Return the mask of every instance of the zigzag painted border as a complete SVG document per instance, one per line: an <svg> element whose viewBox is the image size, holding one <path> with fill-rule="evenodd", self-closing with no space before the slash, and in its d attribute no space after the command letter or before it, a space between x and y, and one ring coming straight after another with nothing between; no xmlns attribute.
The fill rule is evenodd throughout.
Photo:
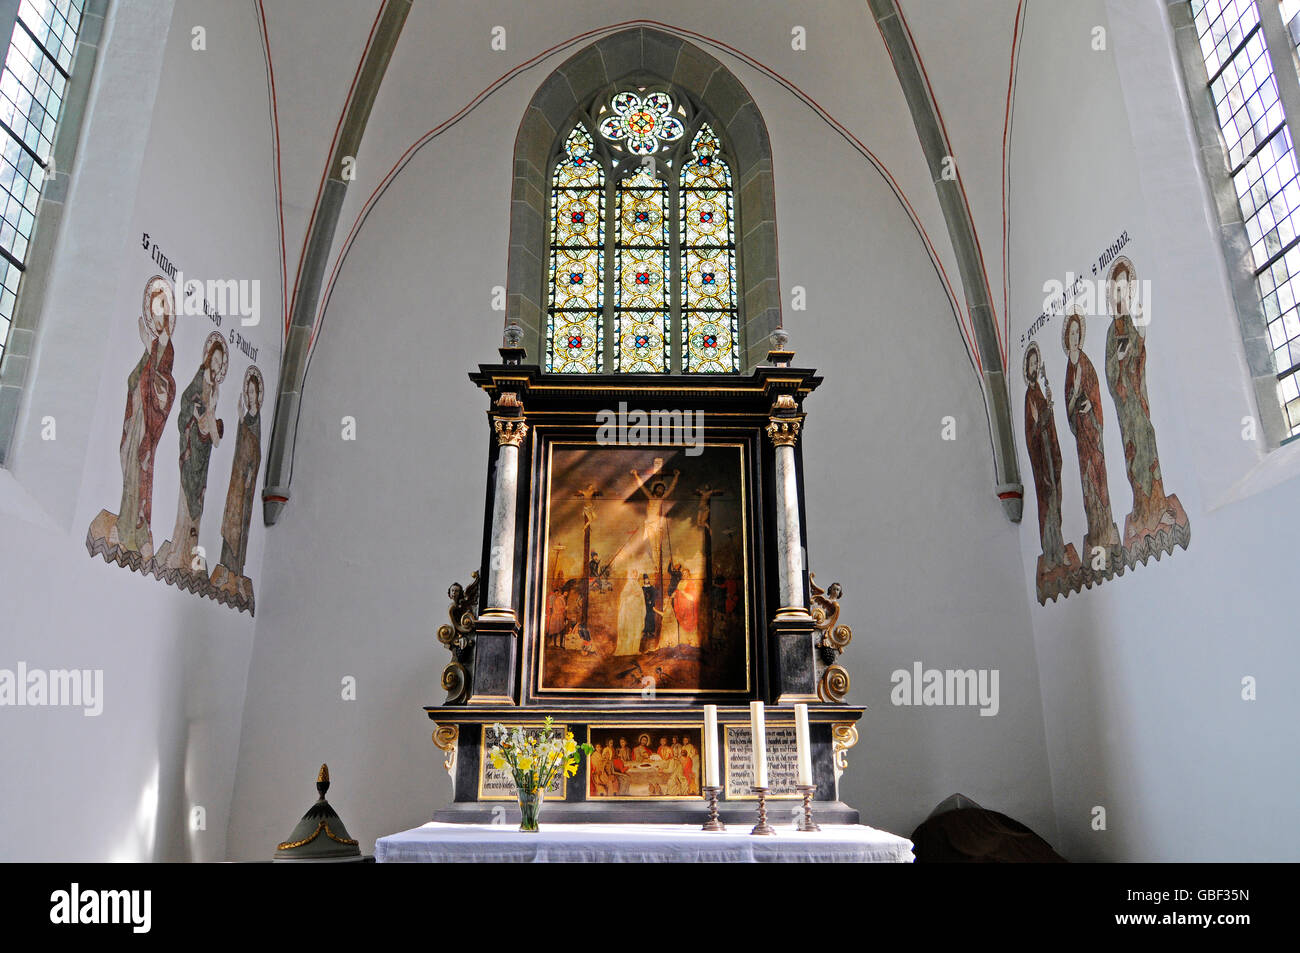
<svg viewBox="0 0 1300 953"><path fill-rule="evenodd" d="M169 585L211 599L240 611L247 611L251 616L255 616L255 599L251 592L247 599L213 586L207 575L158 566L155 558L145 561L138 551L126 550L119 546L109 544L106 539L96 539L88 529L86 540L86 547L90 557L101 556L106 563L115 564L146 576L152 576Z"/></svg>
<svg viewBox="0 0 1300 953"><path fill-rule="evenodd" d="M1143 536L1133 548L1113 547L1112 552L1119 554L1119 558L1110 560L1112 568L1102 571L1094 570L1085 565L1070 573L1050 582L1036 581L1037 602L1044 606L1049 599L1054 602L1060 597L1099 585L1114 577L1123 575L1129 569L1145 564L1154 556L1157 561L1166 553L1172 555L1176 547L1188 549L1190 541L1190 524L1176 525Z"/></svg>

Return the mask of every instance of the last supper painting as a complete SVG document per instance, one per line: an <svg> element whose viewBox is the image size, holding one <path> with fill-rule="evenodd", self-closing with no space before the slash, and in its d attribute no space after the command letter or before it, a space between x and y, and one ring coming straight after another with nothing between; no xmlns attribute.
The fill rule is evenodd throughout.
<svg viewBox="0 0 1300 953"><path fill-rule="evenodd" d="M746 692L749 688L749 576L745 448L738 443L678 447L630 447L556 442L550 445L543 546L540 626L544 629L539 668L539 691L640 693L647 694Z"/></svg>

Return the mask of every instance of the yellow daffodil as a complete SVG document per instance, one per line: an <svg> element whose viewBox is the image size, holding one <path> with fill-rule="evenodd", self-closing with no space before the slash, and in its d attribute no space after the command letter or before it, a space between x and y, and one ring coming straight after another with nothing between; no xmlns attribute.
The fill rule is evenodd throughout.
<svg viewBox="0 0 1300 953"><path fill-rule="evenodd" d="M534 760L533 758L525 755L518 758L517 766L520 771L527 771L532 768Z"/></svg>
<svg viewBox="0 0 1300 953"><path fill-rule="evenodd" d="M493 767L498 770L504 769L506 765L506 762L503 756L498 752L494 752L491 757Z"/></svg>
<svg viewBox="0 0 1300 953"><path fill-rule="evenodd" d="M572 738L572 735L569 735L564 744L564 751L566 755L574 753L577 747L575 742Z"/></svg>

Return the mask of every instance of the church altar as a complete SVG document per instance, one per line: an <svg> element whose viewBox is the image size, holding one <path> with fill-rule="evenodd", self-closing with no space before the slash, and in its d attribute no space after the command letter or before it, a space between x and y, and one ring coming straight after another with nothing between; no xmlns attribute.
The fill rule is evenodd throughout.
<svg viewBox="0 0 1300 953"><path fill-rule="evenodd" d="M865 709L848 703L849 673L840 662L853 633L840 619L841 585L818 586L807 565L801 434L806 418L803 402L822 382L814 370L794 366L781 338L764 363L745 375L553 374L525 361L515 333L500 350L501 363L481 365L469 378L488 399L489 448L482 539L468 580L451 585L448 618L436 638L450 654L440 680L447 698L425 708L453 788L452 802L435 811L431 820L465 826L461 834L438 827L437 843L460 844L481 824L517 817L515 781L487 756L495 737L512 726L539 729L545 719L590 748L575 778L558 777L546 794L541 825L561 823L560 844L599 823L590 844L613 847L630 835L645 846L679 827L645 829L644 825L702 824L710 790L722 822L750 829L761 796L778 824L807 795L811 821L836 826L847 840L816 836L804 843L857 844L859 812L841 799L839 785ZM646 850L735 852L747 858L785 847L731 846L738 832L721 839L672 841ZM755 742L751 708L769 705L760 745ZM494 825L484 843L505 844Z"/></svg>
<svg viewBox="0 0 1300 953"><path fill-rule="evenodd" d="M702 832L698 826L608 823L547 825L544 820L540 832L520 833L512 823L476 824L430 822L421 827L377 839L374 852L377 863L520 862L632 862L655 863L684 862L832 862L912 863L912 843L903 837L861 825L824 825L818 832L797 832L791 825L777 826L777 836L750 836L748 825L739 825L722 832Z"/></svg>

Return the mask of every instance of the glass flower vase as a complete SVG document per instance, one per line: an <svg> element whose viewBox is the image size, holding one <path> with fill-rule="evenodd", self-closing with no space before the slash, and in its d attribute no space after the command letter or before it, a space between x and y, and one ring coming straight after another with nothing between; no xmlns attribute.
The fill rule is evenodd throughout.
<svg viewBox="0 0 1300 953"><path fill-rule="evenodd" d="M537 832L539 828L538 821L540 812L544 799L544 791L538 790L531 792L526 792L521 789L517 789L517 796L521 814L521 822L519 830L525 832Z"/></svg>

